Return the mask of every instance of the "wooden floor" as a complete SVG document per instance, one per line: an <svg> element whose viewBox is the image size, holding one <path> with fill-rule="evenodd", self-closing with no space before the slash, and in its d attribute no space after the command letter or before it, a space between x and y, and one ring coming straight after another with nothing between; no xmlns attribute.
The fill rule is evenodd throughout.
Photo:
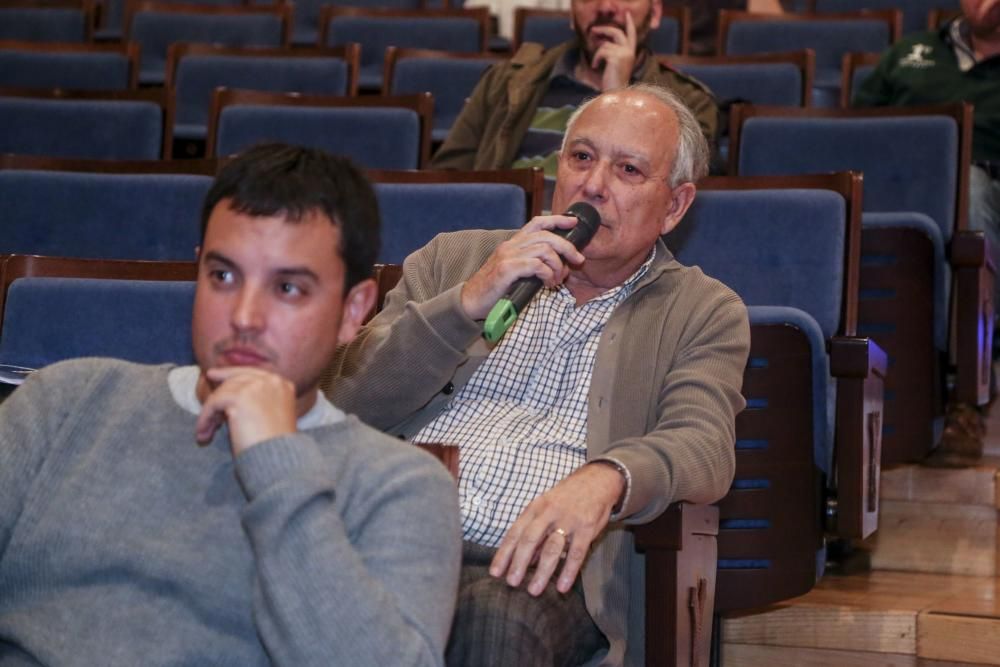
<svg viewBox="0 0 1000 667"><path fill-rule="evenodd" d="M961 470L930 469L919 466L898 466L882 471L880 527L876 538L862 546L870 552L872 571L850 576L825 576L809 594L782 604L725 618L722 631L722 660L724 667L821 666L944 667L950 665L1000 665L1000 597L998 593L998 509L1000 505L1000 407L988 417L987 455L979 466Z"/></svg>

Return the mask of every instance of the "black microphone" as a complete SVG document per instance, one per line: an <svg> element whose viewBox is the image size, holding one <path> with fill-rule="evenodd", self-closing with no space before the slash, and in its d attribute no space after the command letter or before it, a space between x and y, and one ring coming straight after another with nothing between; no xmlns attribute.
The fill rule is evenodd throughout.
<svg viewBox="0 0 1000 667"><path fill-rule="evenodd" d="M501 298L491 310L484 323L484 337L491 343L499 340L544 284L538 277L533 276L516 280L505 296ZM567 239L580 251L591 241L601 223L600 214L593 206L585 202L576 202L571 205L564 215L576 217L578 221L574 227L567 229L552 229L552 233Z"/></svg>

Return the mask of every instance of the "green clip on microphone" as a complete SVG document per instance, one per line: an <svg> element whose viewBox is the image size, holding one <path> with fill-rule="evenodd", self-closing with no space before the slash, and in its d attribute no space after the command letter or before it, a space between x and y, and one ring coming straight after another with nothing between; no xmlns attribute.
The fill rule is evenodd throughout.
<svg viewBox="0 0 1000 667"><path fill-rule="evenodd" d="M533 276L528 278L521 278L515 282L505 296L500 299L488 314L484 324L484 338L493 344L502 337L543 285L539 278ZM576 217L578 221L574 227L567 229L552 229L552 233L563 237L570 241L578 250L582 250L591 240L599 228L601 220L598 211L591 205L585 202L576 202L569 207L565 215Z"/></svg>

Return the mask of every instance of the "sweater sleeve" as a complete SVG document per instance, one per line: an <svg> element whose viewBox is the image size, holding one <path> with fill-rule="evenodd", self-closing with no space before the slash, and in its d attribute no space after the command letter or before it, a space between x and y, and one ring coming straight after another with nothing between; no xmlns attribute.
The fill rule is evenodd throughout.
<svg viewBox="0 0 1000 667"><path fill-rule="evenodd" d="M75 391L63 391L69 379L60 380L59 370L67 368L65 363L31 374L0 406L0 561L10 541L12 532L24 508L25 501L30 488L54 444L58 433L77 399L89 395L90 391L82 386Z"/></svg>
<svg viewBox="0 0 1000 667"><path fill-rule="evenodd" d="M258 444L236 459L237 473L248 501L242 516L244 530L249 539L256 563L254 620L267 653L275 665L441 665L456 597L461 542L455 486L442 466L430 459L403 457L405 464L380 466L381 475L368 473L371 479L356 478L346 485L361 490L350 498L329 479L319 447L310 436L300 433ZM345 506L352 505L349 524Z"/></svg>
<svg viewBox="0 0 1000 667"><path fill-rule="evenodd" d="M657 425L648 434L613 442L604 455L625 466L630 476L629 493L615 519L628 518L629 522L641 523L657 517L670 503L681 500L702 503L714 502L727 493L735 471L735 416L746 405L740 391L749 348L749 326L745 305L733 294L691 320L682 333L673 362L660 387L657 398Z"/></svg>
<svg viewBox="0 0 1000 667"><path fill-rule="evenodd" d="M468 360L467 348L481 335L481 325L467 317L460 305L461 281L451 286L436 273L438 243L436 239L406 259L400 284L388 294L383 310L367 325L353 342L337 351L328 376L323 379L323 389L334 404L377 428L388 429L427 405L453 377L457 368Z"/></svg>

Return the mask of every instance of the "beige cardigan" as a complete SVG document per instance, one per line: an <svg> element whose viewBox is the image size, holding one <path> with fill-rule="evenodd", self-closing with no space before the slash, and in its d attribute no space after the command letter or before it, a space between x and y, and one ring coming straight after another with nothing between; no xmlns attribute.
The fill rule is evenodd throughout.
<svg viewBox="0 0 1000 667"><path fill-rule="evenodd" d="M659 241L655 261L631 295L615 310L601 335L591 383L588 416L588 460L609 453L628 467L632 482L625 505L594 546L582 574L587 609L610 642L609 652L593 662L606 665L643 665L644 648L644 556L635 552L633 538L623 524L649 522L676 500L710 503L726 494L734 473L734 419L745 404L740 389L749 348L749 328L745 306L733 292L696 268L683 267ZM481 334L481 322L470 321L459 304L461 285L513 231L476 231L444 233L405 260L401 282L388 296L384 308L348 347L340 349L322 386L336 405L395 435L410 437L437 415L490 351Z"/></svg>

